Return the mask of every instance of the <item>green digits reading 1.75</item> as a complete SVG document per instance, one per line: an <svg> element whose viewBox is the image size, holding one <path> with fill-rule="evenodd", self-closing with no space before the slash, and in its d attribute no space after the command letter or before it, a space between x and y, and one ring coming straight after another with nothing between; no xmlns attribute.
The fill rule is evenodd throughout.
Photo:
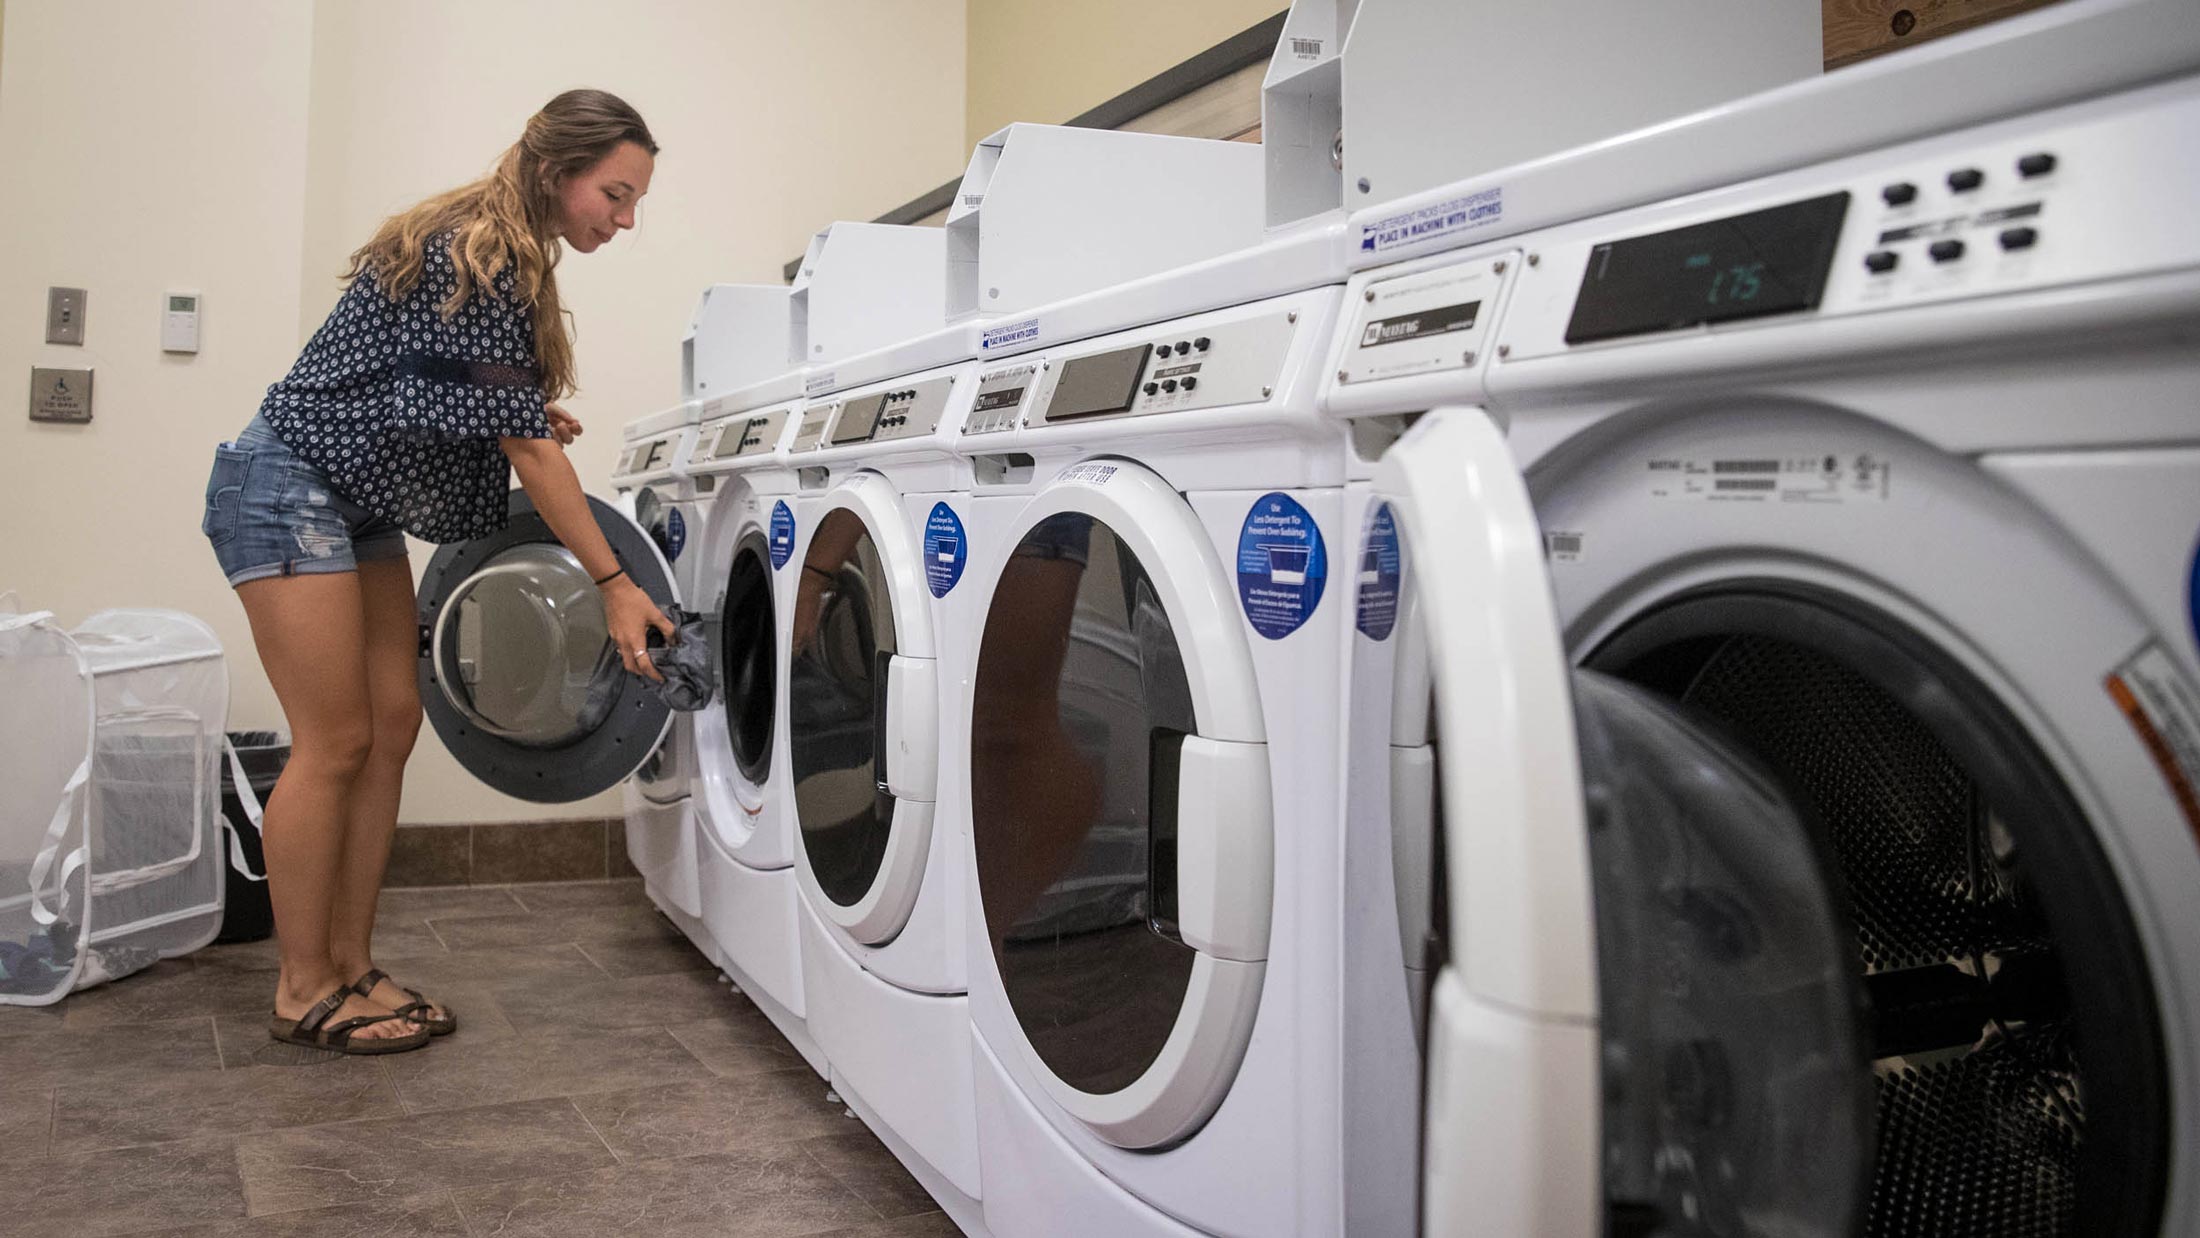
<svg viewBox="0 0 2200 1238"><path fill-rule="evenodd" d="M1708 304L1718 304L1723 296L1730 302L1745 302L1753 299L1761 292L1764 262L1729 267L1715 275L1707 299Z"/></svg>

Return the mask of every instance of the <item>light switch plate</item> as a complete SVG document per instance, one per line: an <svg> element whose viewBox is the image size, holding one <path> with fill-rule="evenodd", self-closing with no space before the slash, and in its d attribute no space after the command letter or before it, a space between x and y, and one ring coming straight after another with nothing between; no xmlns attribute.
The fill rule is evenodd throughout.
<svg viewBox="0 0 2200 1238"><path fill-rule="evenodd" d="M33 368L29 414L32 421L87 423L93 418L93 371L89 368Z"/></svg>
<svg viewBox="0 0 2200 1238"><path fill-rule="evenodd" d="M46 343L51 344L83 345L87 295L86 290L79 288L49 287L46 333Z"/></svg>

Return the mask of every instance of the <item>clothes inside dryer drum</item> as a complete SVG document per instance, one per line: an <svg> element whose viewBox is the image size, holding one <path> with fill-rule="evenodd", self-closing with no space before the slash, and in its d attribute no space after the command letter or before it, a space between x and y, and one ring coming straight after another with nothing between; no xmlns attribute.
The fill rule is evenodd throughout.
<svg viewBox="0 0 2200 1238"><path fill-rule="evenodd" d="M1961 665L1885 615L1799 586L1773 583L1682 597L1620 630L1589 662L1699 710L1776 774L1818 823L1839 874L1857 970L1869 999L1876 1149L1863 1234L2028 1237L2154 1233L2167 1169L2166 1067L2157 1010L2136 928L2092 826L2023 726Z"/></svg>
<svg viewBox="0 0 2200 1238"><path fill-rule="evenodd" d="M1665 700L1591 671L1576 671L1574 689L1593 878L1603 1064L1605 1194L1614 1235L1780 1235L1846 1238L1856 1232L1870 1151L1871 1079L1861 996L1832 867L1794 801L1756 762Z"/></svg>
<svg viewBox="0 0 2200 1238"><path fill-rule="evenodd" d="M858 905L877 881L892 831L895 799L889 792L881 746L888 664L897 647L890 583L875 543L852 510L834 509L819 525L814 544L849 546L835 564L804 564L802 588L813 591L797 611L789 687L791 764L802 843L821 890L842 907Z"/></svg>
<svg viewBox="0 0 2200 1238"><path fill-rule="evenodd" d="M971 764L975 861L987 928L1004 990L1026 1036L1047 1068L1079 1090L1102 1095L1130 1085L1153 1064L1176 1022L1191 976L1196 953L1175 936L1175 758L1183 738L1197 732L1182 653L1146 569L1107 525L1079 512L1051 516L1027 533L1005 567L989 610L975 674Z"/></svg>
<svg viewBox="0 0 2200 1238"><path fill-rule="evenodd" d="M726 713L727 732L738 771L753 783L761 783L768 773L773 745L777 663L776 620L768 546L761 533L752 531L735 552L720 620L719 661L723 683L722 706Z"/></svg>

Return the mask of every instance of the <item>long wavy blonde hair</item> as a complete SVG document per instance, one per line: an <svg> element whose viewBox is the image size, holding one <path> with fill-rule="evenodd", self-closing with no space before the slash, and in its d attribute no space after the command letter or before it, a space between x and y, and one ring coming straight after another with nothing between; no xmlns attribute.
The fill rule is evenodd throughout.
<svg viewBox="0 0 2200 1238"><path fill-rule="evenodd" d="M579 89L561 93L530 118L523 133L483 178L426 200L384 221L370 240L351 255L343 278L347 285L368 271L393 302L409 296L420 278L427 239L450 231L450 252L456 271L456 289L438 308L448 319L478 291L494 297L494 281L509 263L514 269L517 296L533 311L535 354L546 399L562 399L577 388L571 338L553 274L562 251L555 233L559 187L564 180L593 166L623 142L634 142L654 156L660 150L638 112L618 97L599 90Z"/></svg>

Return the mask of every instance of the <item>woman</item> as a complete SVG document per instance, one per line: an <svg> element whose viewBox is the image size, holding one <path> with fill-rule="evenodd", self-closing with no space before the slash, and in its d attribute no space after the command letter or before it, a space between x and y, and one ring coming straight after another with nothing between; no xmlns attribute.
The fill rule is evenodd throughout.
<svg viewBox="0 0 2200 1238"><path fill-rule="evenodd" d="M404 534L444 543L483 535L504 525L510 473L515 473L544 521L598 583L611 633L627 671L659 678L644 649L650 626L673 638L675 627L627 576L598 528L563 448L582 428L554 402L574 390L574 362L553 273L563 244L585 255L635 223L635 204L648 190L657 146L639 115L616 96L579 89L550 100L486 177L393 216L352 256L343 298L237 441L217 448L203 528L247 612L260 658L291 727L292 755L267 804L262 830L281 960L271 1032L274 1039L357 1054L413 1050L457 1026L451 1011L383 974L370 954L376 906L394 832L403 768L419 729L415 604Z"/></svg>

